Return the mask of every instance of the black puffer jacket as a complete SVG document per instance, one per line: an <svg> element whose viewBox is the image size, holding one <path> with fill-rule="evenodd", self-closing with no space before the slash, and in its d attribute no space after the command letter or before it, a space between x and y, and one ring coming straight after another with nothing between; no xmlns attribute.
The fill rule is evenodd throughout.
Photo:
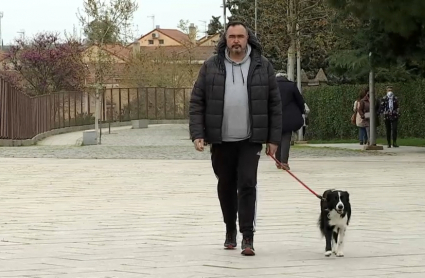
<svg viewBox="0 0 425 278"><path fill-rule="evenodd" d="M295 82L290 81L286 78L282 76L277 77L278 87L280 92L282 105L282 132L289 132L298 130L304 125L304 120L302 116L305 110L305 102L303 97L299 91Z"/></svg>
<svg viewBox="0 0 425 278"><path fill-rule="evenodd" d="M226 72L224 61L225 57L226 42L223 35L217 46L217 54L211 57L202 65L191 95L189 111L190 118L189 127L192 141L196 139L204 139L208 144L222 143L222 127L224 100ZM249 98L249 104L251 123L251 136L249 140L256 143L270 143L279 144L281 139L281 113L281 102L273 67L269 61L261 55L261 47L252 31L248 30L249 36L248 42L251 46L251 62L249 70L247 82Z"/></svg>

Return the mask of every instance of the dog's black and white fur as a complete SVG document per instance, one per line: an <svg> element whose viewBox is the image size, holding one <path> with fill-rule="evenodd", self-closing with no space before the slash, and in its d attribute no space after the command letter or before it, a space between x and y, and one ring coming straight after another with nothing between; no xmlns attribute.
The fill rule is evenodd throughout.
<svg viewBox="0 0 425 278"><path fill-rule="evenodd" d="M347 227L348 227L351 216L351 207L349 198L349 194L347 191L335 190L326 190L323 194L322 199L320 203L321 207L321 212L318 223L321 233L326 238L325 256L329 257L333 253L338 257L344 257L344 239Z"/></svg>

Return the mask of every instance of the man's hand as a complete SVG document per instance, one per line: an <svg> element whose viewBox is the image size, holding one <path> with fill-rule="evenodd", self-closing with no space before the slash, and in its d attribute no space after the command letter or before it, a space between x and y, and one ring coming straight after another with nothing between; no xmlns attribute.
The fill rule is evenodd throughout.
<svg viewBox="0 0 425 278"><path fill-rule="evenodd" d="M266 152L267 155L274 156L277 150L278 146L274 144L270 143L267 143Z"/></svg>
<svg viewBox="0 0 425 278"><path fill-rule="evenodd" d="M204 139L195 139L194 141L195 149L198 151L204 151Z"/></svg>

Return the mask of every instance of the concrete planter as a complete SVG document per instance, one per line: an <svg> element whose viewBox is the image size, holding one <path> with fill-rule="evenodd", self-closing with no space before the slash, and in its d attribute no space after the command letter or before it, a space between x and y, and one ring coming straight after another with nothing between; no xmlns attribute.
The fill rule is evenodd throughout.
<svg viewBox="0 0 425 278"><path fill-rule="evenodd" d="M85 130L87 131L83 131L83 139L82 144L85 145L97 145L97 132L94 130Z"/></svg>
<svg viewBox="0 0 425 278"><path fill-rule="evenodd" d="M149 120L147 119L139 119L137 120L133 120L131 121L132 125L132 128L135 129L148 128Z"/></svg>

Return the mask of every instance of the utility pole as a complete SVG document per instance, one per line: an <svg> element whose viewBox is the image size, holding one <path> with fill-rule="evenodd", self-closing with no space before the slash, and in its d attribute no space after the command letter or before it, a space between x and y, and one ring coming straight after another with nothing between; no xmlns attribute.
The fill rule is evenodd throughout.
<svg viewBox="0 0 425 278"><path fill-rule="evenodd" d="M370 111L369 126L370 131L369 134L369 145L366 145L365 148L367 150L383 150L383 146L376 146L376 130L377 118L375 90L374 69L374 58L371 50L369 53L369 65L370 69L369 76L369 96L370 108L369 113ZM374 20L370 19L371 26L374 27Z"/></svg>
<svg viewBox="0 0 425 278"><path fill-rule="evenodd" d="M226 0L223 0L223 5L222 3L223 11L223 25L225 31L226 29L226 20L227 22L226 17Z"/></svg>
<svg viewBox="0 0 425 278"><path fill-rule="evenodd" d="M4 15L4 14L1 10L0 12L0 50L3 50L3 46L2 31L2 27L1 22Z"/></svg>
<svg viewBox="0 0 425 278"><path fill-rule="evenodd" d="M198 20L203 23L204 23L204 31L206 37L208 32L207 27L207 21L203 20Z"/></svg>
<svg viewBox="0 0 425 278"><path fill-rule="evenodd" d="M300 34L298 22L296 26L297 30L296 46L297 48L297 85L298 89L302 95L301 73L301 58L300 39ZM303 127L300 127L302 128L298 130L298 141L302 141L304 140L303 135Z"/></svg>
<svg viewBox="0 0 425 278"><path fill-rule="evenodd" d="M257 36L257 0L255 0L255 36Z"/></svg>
<svg viewBox="0 0 425 278"><path fill-rule="evenodd" d="M366 146L366 149L373 150L383 150L383 146L377 146L376 143L376 129L377 117L375 92L375 88L374 73L372 57L372 52L370 52L369 55L370 64L369 83L369 90L370 112L370 131L369 146Z"/></svg>

